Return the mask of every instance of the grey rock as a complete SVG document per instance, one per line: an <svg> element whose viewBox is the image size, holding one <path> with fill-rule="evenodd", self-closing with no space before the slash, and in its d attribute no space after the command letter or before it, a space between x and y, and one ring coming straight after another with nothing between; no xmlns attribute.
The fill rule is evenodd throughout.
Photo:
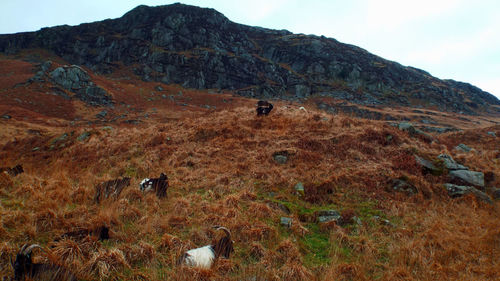
<svg viewBox="0 0 500 281"><path fill-rule="evenodd" d="M82 141L82 142L86 140L90 137L91 133L89 132L84 132L79 136L77 138L78 141Z"/></svg>
<svg viewBox="0 0 500 281"><path fill-rule="evenodd" d="M87 72L78 66L75 65L67 67L59 67L52 71L49 75L52 80L56 83L60 85L64 88L68 90L76 90L84 88L88 85L90 81L90 77Z"/></svg>
<svg viewBox="0 0 500 281"><path fill-rule="evenodd" d="M480 187L484 187L484 174L481 172L472 171L464 170L453 170L455 171L450 171L449 175L451 179L459 183L464 183Z"/></svg>
<svg viewBox="0 0 500 281"><path fill-rule="evenodd" d="M407 122L402 122L398 124L398 129L400 130L409 132L411 134L417 133L415 128L411 123Z"/></svg>
<svg viewBox="0 0 500 281"><path fill-rule="evenodd" d="M412 195L416 194L418 192L417 188L413 185L404 180L400 179L393 179L391 183L392 189L392 190L396 191L403 192L411 196Z"/></svg>
<svg viewBox="0 0 500 281"><path fill-rule="evenodd" d="M455 149L463 152L469 152L473 149L468 146L464 144L459 144L459 145L455 147Z"/></svg>
<svg viewBox="0 0 500 281"><path fill-rule="evenodd" d="M8 120L12 118L10 115L6 114L1 116L3 117L1 118Z"/></svg>
<svg viewBox="0 0 500 281"><path fill-rule="evenodd" d="M291 227L292 225L292 218L285 217L281 217L280 220L280 224L286 227Z"/></svg>
<svg viewBox="0 0 500 281"><path fill-rule="evenodd" d="M91 81L88 73L80 67L75 65L70 66L59 67L48 74L52 82L59 85L65 89L76 93L75 97L90 105L101 105L108 106L112 105L112 98L105 90L97 86Z"/></svg>
<svg viewBox="0 0 500 281"><path fill-rule="evenodd" d="M279 164L286 164L288 160L288 157L284 155L283 155L278 154L273 156L274 160Z"/></svg>
<svg viewBox="0 0 500 281"><path fill-rule="evenodd" d="M398 129L404 131L408 132L411 136L414 136L419 135L424 136L429 139L432 139L432 136L417 128L412 124L409 122L402 122L398 124Z"/></svg>
<svg viewBox="0 0 500 281"><path fill-rule="evenodd" d="M467 167L457 163L454 160L450 155L444 154L440 154L438 157L438 159L442 160L445 167L449 170L468 170L468 168Z"/></svg>
<svg viewBox="0 0 500 281"><path fill-rule="evenodd" d="M447 189L449 197L457 197L465 195L470 193L476 196L476 198L488 203L492 203L492 201L490 197L485 193L471 186L464 186L447 183L443 186Z"/></svg>
<svg viewBox="0 0 500 281"><path fill-rule="evenodd" d="M487 132L487 134L491 136L496 137L496 133L491 131Z"/></svg>
<svg viewBox="0 0 500 281"><path fill-rule="evenodd" d="M51 144L54 145L55 143L64 141L68 138L69 134L67 133L65 133L60 136L51 141Z"/></svg>
<svg viewBox="0 0 500 281"><path fill-rule="evenodd" d="M48 61L44 62L41 66L41 70L44 72L48 72L50 69L52 65L52 61Z"/></svg>
<svg viewBox="0 0 500 281"><path fill-rule="evenodd" d="M98 118L105 118L107 116L108 112L105 110L104 110L100 112L95 116Z"/></svg>
<svg viewBox="0 0 500 281"><path fill-rule="evenodd" d="M298 182L294 187L295 190L300 194L304 194L304 186L302 182Z"/></svg>
<svg viewBox="0 0 500 281"><path fill-rule="evenodd" d="M440 169L436 167L433 163L428 160L427 160L416 155L415 154L415 159L417 163L425 169L432 172L436 172L440 171Z"/></svg>
<svg viewBox="0 0 500 281"><path fill-rule="evenodd" d="M318 215L318 221L321 223L334 221L338 221L341 217L340 213L338 211L331 209L329 210L320 211L316 214Z"/></svg>

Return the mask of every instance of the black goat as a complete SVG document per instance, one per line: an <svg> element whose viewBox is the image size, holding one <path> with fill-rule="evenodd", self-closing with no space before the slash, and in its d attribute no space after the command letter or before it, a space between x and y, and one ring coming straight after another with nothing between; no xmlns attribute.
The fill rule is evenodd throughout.
<svg viewBox="0 0 500 281"><path fill-rule="evenodd" d="M126 178L120 179L110 180L99 184L95 186L95 192L94 201L98 204L102 200L110 197L111 195L116 200L119 196L124 188L130 185L130 178L128 177L124 177Z"/></svg>
<svg viewBox="0 0 500 281"><path fill-rule="evenodd" d="M18 175L19 174L23 173L24 171L22 166L19 164L12 168L6 167L2 167L0 168L0 172L5 172L9 174L10 176L14 177Z"/></svg>
<svg viewBox="0 0 500 281"><path fill-rule="evenodd" d="M38 248L42 249L39 245L35 244L28 246L28 244L24 244L17 254L15 262L10 261L14 270L14 280L55 280L60 281L67 280L76 281L77 279L75 275L66 269L60 266L56 265L40 263L33 263L32 258L32 253L33 249Z"/></svg>
<svg viewBox="0 0 500 281"><path fill-rule="evenodd" d="M257 104L257 110L256 108L257 114L258 116L267 115L270 113L273 108L273 105L270 103L269 102L260 100Z"/></svg>
<svg viewBox="0 0 500 281"><path fill-rule="evenodd" d="M158 198L162 198L166 196L167 189L169 184L168 183L168 177L163 173L162 172L159 178L146 178L142 180L139 186L140 186L140 190L144 192L149 191L155 191L156 194Z"/></svg>

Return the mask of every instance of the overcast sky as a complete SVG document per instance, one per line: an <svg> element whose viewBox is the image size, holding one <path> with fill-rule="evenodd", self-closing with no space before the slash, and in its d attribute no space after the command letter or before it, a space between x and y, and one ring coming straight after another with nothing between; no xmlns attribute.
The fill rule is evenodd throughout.
<svg viewBox="0 0 500 281"><path fill-rule="evenodd" d="M414 1L396 0L256 0L249 1L237 0L185 0L181 3L216 9L234 22L276 29L286 29L295 33L322 35L334 38L342 42L356 45L384 58L422 69L441 79L452 79L471 83L500 98L500 0L418 0ZM141 4L153 6L169 4L180 1L92 0L79 1L55 0L0 0L0 34L39 30L39 28L65 24L71 25L119 17L128 11Z"/></svg>

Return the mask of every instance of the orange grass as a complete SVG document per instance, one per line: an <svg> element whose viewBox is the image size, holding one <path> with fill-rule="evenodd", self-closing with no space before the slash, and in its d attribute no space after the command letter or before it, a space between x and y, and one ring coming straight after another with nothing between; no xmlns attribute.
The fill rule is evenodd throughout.
<svg viewBox="0 0 500 281"><path fill-rule="evenodd" d="M13 276L9 261L23 243L38 243L49 249L48 253L36 252L36 259L46 259L71 269L81 278L87 280L499 280L500 234L498 203L487 205L470 196L456 199L449 199L442 185L447 176L424 173L416 163L414 154L431 160L441 153L447 153L472 170L488 172L488 188L500 187L499 141L486 133L493 130L500 137L500 127L494 127L435 136L435 141L415 138L384 123L322 113L311 109L305 112L290 104L276 102L275 111L265 118L256 117L252 100L221 95L233 99L232 106L226 106L213 94L182 90L185 101L196 101L196 109L183 111L169 100L157 99L157 114L137 125L115 122L93 123L77 122L70 126L64 119L31 115L25 120L1 121L0 166L24 165L25 173L13 178L0 174L0 276ZM187 249L213 243L218 237L212 225L223 225L231 230L236 249L230 260L219 260L211 270L201 270L176 266L178 257ZM94 185L117 177L131 177L131 182L116 201L111 200L99 205L93 202ZM111 92L116 99L125 101L132 93L154 91L154 83L144 84L93 77ZM169 176L167 198L159 199L153 194L142 194L137 187L143 177L155 177L163 172ZM103 225L110 227L110 240L100 242L94 237L57 239L63 234L78 229L95 229ZM342 223L319 225L314 214L324 209L337 209L342 215ZM390 184L394 178L406 179L419 190L414 196L392 192ZM77 106L73 110L88 119L99 110ZM153 103L136 94L137 108L148 111ZM470 153L457 152L453 147L463 142L476 150ZM293 218L292 228L280 226L280 216ZM210 102L221 106L216 110L203 110L198 106ZM272 157L278 154L288 157L286 164L278 164ZM296 182L304 183L305 194L294 192ZM167 95L176 94L180 89L165 85ZM83 132L91 132L86 140L77 139ZM65 132L68 137L55 142ZM122 114L118 105L114 115Z"/></svg>

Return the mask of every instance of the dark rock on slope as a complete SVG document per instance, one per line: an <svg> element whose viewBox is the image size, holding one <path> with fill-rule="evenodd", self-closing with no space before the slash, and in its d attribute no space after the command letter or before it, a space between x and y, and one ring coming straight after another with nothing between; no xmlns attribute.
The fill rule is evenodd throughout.
<svg viewBox="0 0 500 281"><path fill-rule="evenodd" d="M132 67L135 73L145 80L180 84L184 87L202 89L214 88L235 90L238 94L251 97L287 99L291 100L304 99L316 95L338 98L365 105L381 105L424 106L437 108L441 110L471 114L479 112L499 112L498 108L490 105L500 105L500 101L490 94L469 84L448 80L440 80L423 71L380 58L358 47L338 42L334 39L309 35L293 34L285 30L273 30L234 23L217 11L179 4L155 7L139 6L118 19L78 25L46 28L36 32L0 35L0 52L10 54L26 48L42 48L47 49L71 63L85 66L100 74L113 72L120 63Z"/></svg>

